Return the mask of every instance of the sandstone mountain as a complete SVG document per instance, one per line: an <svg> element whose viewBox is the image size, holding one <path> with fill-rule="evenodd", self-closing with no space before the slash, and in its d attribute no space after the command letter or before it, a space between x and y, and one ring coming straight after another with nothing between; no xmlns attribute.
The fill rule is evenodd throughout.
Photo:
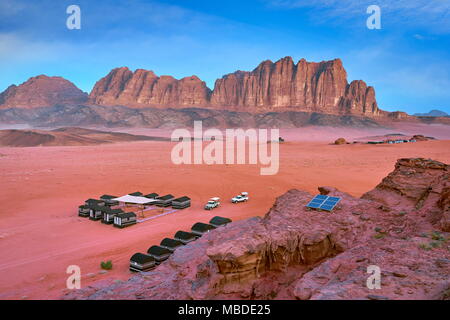
<svg viewBox="0 0 450 320"><path fill-rule="evenodd" d="M185 78L178 80L170 76L164 76L158 77L151 71L139 69L134 72L125 67L113 69L108 75L97 82L94 87L90 95L90 99L91 103L99 105L119 105L133 107L158 107L162 108L173 107L181 107L194 106L203 107L208 105L210 92L205 83L195 76Z"/></svg>
<svg viewBox="0 0 450 320"><path fill-rule="evenodd" d="M78 89L72 82L60 77L50 77L43 75L30 78L30 79L18 86L14 85L9 86L5 91L0 94L0 109L17 108L28 108L49 107L58 104L79 104L87 102L87 94Z"/></svg>
<svg viewBox="0 0 450 320"><path fill-rule="evenodd" d="M320 194L341 197L341 201L332 213L312 210L305 207L313 195L297 190L291 190L277 199L270 211L263 218L257 217L232 223L214 230L195 241L176 250L174 254L153 271L133 276L127 281L116 281L112 279L66 294L64 299L297 299L368 299L375 300L398 299L450 299L450 234L449 165L432 160L420 159L399 159L394 170L377 187L359 199L330 187L319 187ZM381 273L381 289L372 290L367 287L368 266L379 266Z"/></svg>
<svg viewBox="0 0 450 320"><path fill-rule="evenodd" d="M291 57L286 57L274 63L270 61L264 61L251 72L238 71L224 76L216 81L214 90L210 90L205 83L195 76L177 80L168 76L157 77L153 72L140 69L133 72L124 67L112 70L108 75L96 83L90 95L90 102L94 104L112 106L121 105L139 108L151 107L168 108L202 107L245 112L297 111L341 115L379 116L381 113L377 105L374 89L361 80L348 83L346 72L340 59L318 63L308 62L302 59L295 65Z"/></svg>

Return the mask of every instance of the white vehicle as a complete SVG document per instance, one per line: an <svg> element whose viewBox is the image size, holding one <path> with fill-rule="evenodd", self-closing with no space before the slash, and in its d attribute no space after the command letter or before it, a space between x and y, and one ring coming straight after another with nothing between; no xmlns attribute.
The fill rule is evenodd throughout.
<svg viewBox="0 0 450 320"><path fill-rule="evenodd" d="M243 192L239 195L236 195L238 196L232 198L231 201L233 203L237 203L244 202L248 201L249 197L248 198L248 194L247 192Z"/></svg>
<svg viewBox="0 0 450 320"><path fill-rule="evenodd" d="M215 198L211 198L205 206L204 209L207 210L211 210L218 207L220 204L220 198L216 197Z"/></svg>

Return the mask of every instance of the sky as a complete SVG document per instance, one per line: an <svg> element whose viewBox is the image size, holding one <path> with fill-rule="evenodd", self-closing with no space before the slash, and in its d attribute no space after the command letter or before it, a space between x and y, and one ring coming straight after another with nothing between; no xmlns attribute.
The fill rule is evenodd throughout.
<svg viewBox="0 0 450 320"><path fill-rule="evenodd" d="M126 66L133 70L140 68L154 71L157 75L171 75L178 78L197 74L212 89L216 79L237 70L253 70L261 61L269 59L275 61L289 55L296 61L304 58L310 62L341 58L347 72L349 81L361 79L375 88L379 108L390 111L402 110L412 114L437 109L450 113L450 0L247 0L243 1L185 0L166 1L158 0L69 0L0 0L0 92L12 84L19 84L36 75L63 76L84 91L90 92L95 83L113 68ZM67 15L66 10L69 5L79 5L81 12L81 30L69 30L66 25ZM370 16L366 9L371 5L378 5L381 10L381 29L369 29L365 23Z"/></svg>

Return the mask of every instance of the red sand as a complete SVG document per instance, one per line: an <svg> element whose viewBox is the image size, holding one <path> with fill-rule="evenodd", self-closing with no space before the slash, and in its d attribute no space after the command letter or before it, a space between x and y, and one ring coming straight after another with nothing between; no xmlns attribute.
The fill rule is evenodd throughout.
<svg viewBox="0 0 450 320"><path fill-rule="evenodd" d="M86 286L95 281L108 278L126 279L131 275L128 270L128 261L133 252L141 252L181 229L188 230L193 223L199 221L206 222L216 214L236 220L265 214L278 196L294 187L315 193L318 186L331 185L358 197L372 188L392 170L396 160L405 157L424 157L450 163L450 140L421 142L396 145L328 145L340 136L348 139L371 135L373 131L356 130L349 132L342 129L325 132L312 128L284 131L281 135L290 142L280 145L280 172L274 176L259 176L259 166L226 165L210 166L203 165L175 166L170 162L170 153L173 143L161 142L138 142L96 146L66 147L0 148L1 188L0 200L2 207L0 214L0 299L40 299L57 298L62 294L68 275L64 272L69 265L80 265L83 276L81 286ZM77 208L85 199L106 193L120 196L133 191L167 193L177 196L188 195L193 199L193 206L188 209L124 229L118 229L77 216ZM221 197L223 205L218 209L208 212L202 209L206 201L213 196ZM228 199L242 191L249 191L249 203L231 204ZM100 261L112 260L115 268L106 274L98 274ZM443 127L437 132L431 130L426 134L449 138L450 129ZM384 133L393 133L392 128ZM384 130L377 130L378 135Z"/></svg>

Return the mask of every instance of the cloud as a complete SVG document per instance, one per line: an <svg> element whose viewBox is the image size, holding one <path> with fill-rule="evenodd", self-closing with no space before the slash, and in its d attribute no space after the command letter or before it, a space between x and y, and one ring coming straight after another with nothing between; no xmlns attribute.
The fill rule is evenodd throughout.
<svg viewBox="0 0 450 320"><path fill-rule="evenodd" d="M360 0L356 1L352 0L267 0L267 4L274 8L296 9L298 8L309 9L312 17L315 21L347 23L351 24L356 19L360 25L359 17L365 20L367 16L366 10L369 5L378 5L381 9L383 26L395 27L399 29L407 27L410 28L421 28L430 32L445 34L450 33L450 1L444 0ZM320 19L317 19L317 15L320 15Z"/></svg>

